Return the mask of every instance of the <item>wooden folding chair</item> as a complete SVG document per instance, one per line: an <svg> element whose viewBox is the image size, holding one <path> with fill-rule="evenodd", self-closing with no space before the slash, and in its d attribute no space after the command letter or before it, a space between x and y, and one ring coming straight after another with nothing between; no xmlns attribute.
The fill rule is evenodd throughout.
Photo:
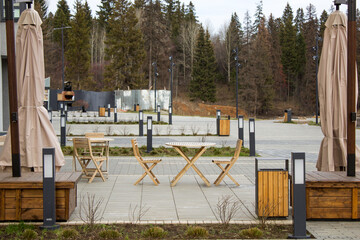
<svg viewBox="0 0 360 240"><path fill-rule="evenodd" d="M101 177L104 182L105 180L104 176L101 170L101 167L106 160L106 156L94 156L89 138L73 138L74 157L76 158L81 166L84 178L89 178L89 182L90 184L98 173L100 177ZM95 166L95 168L90 168L89 165L92 162Z"/></svg>
<svg viewBox="0 0 360 240"><path fill-rule="evenodd" d="M133 184L136 185L147 175L151 178L155 185L158 185L160 182L156 177L152 171L152 170L158 163L162 161L161 159L157 160L145 160L141 157L136 139L132 139L131 141L135 158L136 158L145 171L143 175ZM147 165L149 164L153 164L151 166Z"/></svg>
<svg viewBox="0 0 360 240"><path fill-rule="evenodd" d="M238 186L239 186L238 182L229 174L229 171L233 165L234 165L238 158L241 151L242 144L242 140L238 140L236 146L235 152L233 157L229 161L219 160L212 160L212 162L216 164L222 171L214 183L216 186L219 185L226 175ZM226 164L225 168L220 164Z"/></svg>
<svg viewBox="0 0 360 240"><path fill-rule="evenodd" d="M93 152L94 156L96 154L100 156L103 156L106 148L106 143L96 143L96 145L92 145ZM104 133L93 133L87 132L89 133L85 133L85 137L88 138L103 138L105 137Z"/></svg>

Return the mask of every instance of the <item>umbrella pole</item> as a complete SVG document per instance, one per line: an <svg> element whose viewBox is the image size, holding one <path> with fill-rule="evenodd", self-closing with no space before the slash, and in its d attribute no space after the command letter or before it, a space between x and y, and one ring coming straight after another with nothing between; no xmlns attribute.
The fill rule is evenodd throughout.
<svg viewBox="0 0 360 240"><path fill-rule="evenodd" d="M20 177L21 175L20 155L19 140L18 116L17 89L16 69L15 54L14 26L13 5L13 0L5 0L6 26L7 55L8 67L8 80L9 94L10 116L10 129L11 139L12 161L12 169L13 177Z"/></svg>
<svg viewBox="0 0 360 240"><path fill-rule="evenodd" d="M356 118L356 69L356 20L356 0L348 0L348 63L348 70L347 99L347 110L348 114L347 129L347 176L355 176L356 172L355 165L355 140Z"/></svg>

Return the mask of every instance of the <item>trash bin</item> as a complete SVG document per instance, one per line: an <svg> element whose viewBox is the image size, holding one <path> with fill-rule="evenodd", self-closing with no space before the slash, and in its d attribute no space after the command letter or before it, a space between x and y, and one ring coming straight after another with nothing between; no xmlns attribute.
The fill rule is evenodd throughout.
<svg viewBox="0 0 360 240"><path fill-rule="evenodd" d="M136 104L136 112L139 112L140 108L139 104Z"/></svg>
<svg viewBox="0 0 360 240"><path fill-rule="evenodd" d="M284 115L284 122L286 122L290 123L292 120L292 110L290 109L286 109Z"/></svg>
<svg viewBox="0 0 360 240"><path fill-rule="evenodd" d="M255 184L256 190L255 189L256 210L255 208L256 214L260 217L288 217L289 213L289 174L288 159L259 158L255 158L255 172L256 180ZM285 168L260 169L258 168L259 160L264 161L274 161L276 160L285 161Z"/></svg>
<svg viewBox="0 0 360 240"><path fill-rule="evenodd" d="M230 117L229 115L227 119L220 119L219 128L220 126L219 136L229 136L230 134Z"/></svg>
<svg viewBox="0 0 360 240"><path fill-rule="evenodd" d="M106 113L105 109L106 111L105 107L100 107L99 110L99 117L105 117L105 111Z"/></svg>

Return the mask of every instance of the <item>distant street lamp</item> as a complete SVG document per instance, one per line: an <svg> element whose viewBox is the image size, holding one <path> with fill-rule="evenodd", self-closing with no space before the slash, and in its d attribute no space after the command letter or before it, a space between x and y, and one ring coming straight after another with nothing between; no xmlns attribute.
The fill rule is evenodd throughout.
<svg viewBox="0 0 360 240"><path fill-rule="evenodd" d="M319 106L318 89L318 69L319 55L318 51L319 49L318 42L323 40L322 39L322 38L318 36L315 37L316 41L316 46L314 47L313 48L314 51L316 51L316 55L312 57L316 62L316 124L318 124Z"/></svg>
<svg viewBox="0 0 360 240"><path fill-rule="evenodd" d="M236 62L235 64L236 68L236 91L235 89L236 93L236 119L238 119L238 128L240 128L239 124L238 105L238 78L239 68L241 65L240 63L239 65L238 58L238 48L234 49L233 48L233 53L235 53L235 58L234 58ZM240 140L240 136L239 134L239 138Z"/></svg>
<svg viewBox="0 0 360 240"><path fill-rule="evenodd" d="M61 27L52 29L55 30L61 30L62 42L62 90L64 90L64 36L63 31L64 29L68 29L72 27L69 26L63 26Z"/></svg>
<svg viewBox="0 0 360 240"><path fill-rule="evenodd" d="M151 64L154 66L154 96L155 94L154 99L155 103L154 108L154 112L158 111L157 110L157 103L156 99L157 101L156 92L157 91L156 84L157 76L159 76L158 72L157 71L157 65L156 61Z"/></svg>

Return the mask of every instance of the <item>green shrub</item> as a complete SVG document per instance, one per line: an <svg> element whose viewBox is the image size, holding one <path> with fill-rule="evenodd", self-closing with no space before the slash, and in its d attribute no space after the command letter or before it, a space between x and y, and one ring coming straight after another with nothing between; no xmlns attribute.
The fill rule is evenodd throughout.
<svg viewBox="0 0 360 240"><path fill-rule="evenodd" d="M116 239L120 237L121 235L118 231L110 229L106 229L108 230L104 230L99 233L99 235L101 238L108 239Z"/></svg>
<svg viewBox="0 0 360 240"><path fill-rule="evenodd" d="M37 232L33 231L35 230L29 229L25 229L25 230L22 235L22 238L28 240L36 239L38 236Z"/></svg>
<svg viewBox="0 0 360 240"><path fill-rule="evenodd" d="M30 229L33 230L34 228L34 226L32 225L26 224L23 222L18 223L20 224L12 224L8 225L5 229L5 233L10 235L15 234L18 236L20 236L26 229Z"/></svg>
<svg viewBox="0 0 360 240"><path fill-rule="evenodd" d="M203 227L197 226L189 226L186 231L186 236L191 237L206 237L208 235L208 231Z"/></svg>
<svg viewBox="0 0 360 240"><path fill-rule="evenodd" d="M76 229L72 228L67 228L69 229L64 229L58 233L58 237L62 239L69 239L76 238L79 234L79 233Z"/></svg>
<svg viewBox="0 0 360 240"><path fill-rule="evenodd" d="M258 228L256 227L252 227L254 228L245 229L241 230L239 234L240 237L243 238L254 239L258 239L262 237L263 236L263 232Z"/></svg>
<svg viewBox="0 0 360 240"><path fill-rule="evenodd" d="M159 238L164 238L167 234L167 233L163 228L159 227L152 227L148 229L143 232L142 234L144 237Z"/></svg>

